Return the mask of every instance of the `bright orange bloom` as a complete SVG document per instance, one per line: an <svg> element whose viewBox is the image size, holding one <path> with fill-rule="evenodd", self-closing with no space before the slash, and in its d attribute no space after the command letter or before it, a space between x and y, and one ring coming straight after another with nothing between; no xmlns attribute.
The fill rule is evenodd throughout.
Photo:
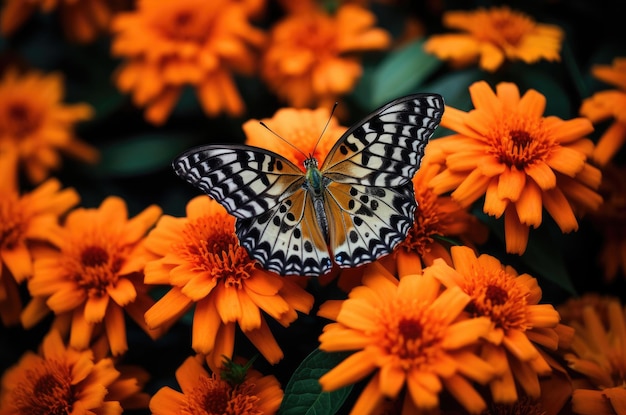
<svg viewBox="0 0 626 415"><path fill-rule="evenodd" d="M458 287L471 298L465 310L473 317L488 317L493 324L488 334L484 336L487 341L482 348L482 356L501 372L490 384L493 400L498 403L514 403L518 398L516 387L516 381L529 397L536 399L541 395L539 376L549 375L551 371L550 362L537 346L539 345L553 351L567 343L573 334L570 328L559 324L559 314L552 305L539 304L542 294L536 279L527 274L518 275L512 267L503 265L494 257L484 254L477 257L471 248L455 245L451 250L453 268L440 259L424 271L425 276L431 275L442 282L447 288Z"/></svg>
<svg viewBox="0 0 626 415"><path fill-rule="evenodd" d="M33 327L51 309L58 318L71 325L70 345L80 350L87 348L95 334L104 329L113 355L123 354L127 349L124 311L152 337L158 336L160 332L149 332L142 315L153 302L144 285L142 272L146 258L140 248L140 242L161 214L161 209L153 205L129 220L125 201L116 197L107 197L98 208L78 208L69 213L62 227L57 226L52 243L57 249L39 252L35 260L33 276L28 282L28 289L33 298L23 312L22 321L25 327Z"/></svg>
<svg viewBox="0 0 626 415"><path fill-rule="evenodd" d="M31 192L20 195L15 189L16 183L11 183L10 174L0 175L0 242L0 318L3 324L8 326L18 323L22 307L17 285L33 274L33 261L29 242L38 241L48 241L53 239L55 227L59 217L79 202L79 196L73 188L61 190L61 185L56 179L50 179L39 186Z"/></svg>
<svg viewBox="0 0 626 415"><path fill-rule="evenodd" d="M7 0L0 16L0 32L5 36L12 34L38 9L46 14L58 10L63 29L68 39L80 43L87 43L96 39L98 35L108 30L109 23L115 11L119 10L123 5L123 1L115 0Z"/></svg>
<svg viewBox="0 0 626 415"><path fill-rule="evenodd" d="M115 368L112 359L108 358L97 359L91 350L78 351L70 347L66 348L58 331L52 330L43 340L39 355L28 350L16 365L6 371L2 378L0 394L0 415L43 414L100 414L115 415L122 414L124 409L132 409L147 408L148 396L140 392L146 379L146 372L134 368L127 372L121 372Z"/></svg>
<svg viewBox="0 0 626 415"><path fill-rule="evenodd" d="M528 90L521 98L517 85L510 83L498 83L495 92L483 80L470 86L470 92L475 109L466 113L451 107L446 108L441 125L458 133L430 142L426 161L440 165L444 170L431 180L430 184L438 194L453 191L451 196L463 206L468 206L485 194L484 212L499 219L504 213L504 222L507 252L522 254L526 249L530 227L538 227L542 224L543 207L549 213L563 232L577 231L576 210L593 211L601 205L603 199L592 189L597 189L601 180L601 171L586 162L593 148L592 142L584 136L594 130L588 119L580 118L565 121L555 116L543 117L547 98L535 90Z"/></svg>
<svg viewBox="0 0 626 415"><path fill-rule="evenodd" d="M115 35L112 45L112 55L126 59L116 76L116 84L123 92L132 93L134 103L140 107L146 107L145 118L155 124L161 124L167 119L185 86L193 87L206 114L213 117L219 114L240 115L244 110L244 103L239 94L232 73L252 74L256 64L254 50L263 44L265 38L262 32L252 27L248 21L248 11L244 3L231 0L181 0L173 1L151 0L139 0L135 11L116 15L112 24Z"/></svg>
<svg viewBox="0 0 626 415"><path fill-rule="evenodd" d="M230 359L233 354L236 324L270 363L277 363L284 355L271 333L261 310L286 327L297 318L297 311L308 313L313 304L313 297L289 279L261 269L240 245L234 232L234 219L222 206L203 194L191 200L186 206L187 216L180 218L164 215L145 241L145 246L155 257L145 267L145 283L150 284L172 285L172 289L144 314L148 326L154 328L165 326L174 322L195 304L192 333L192 347L196 352L207 355L208 366L214 371L218 372L224 355Z"/></svg>
<svg viewBox="0 0 626 415"><path fill-rule="evenodd" d="M93 110L86 104L65 105L61 102L63 98L63 81L61 75L57 73L46 75L33 71L21 74L14 70L8 70L0 81L0 164L16 162L23 166L29 179L34 183L39 183L48 177L50 170L58 168L62 163L58 153L60 151L88 162L95 162L98 157L96 150L88 146L73 136L74 124L80 121L90 119Z"/></svg>
<svg viewBox="0 0 626 415"><path fill-rule="evenodd" d="M395 400L406 390L403 413L434 410L439 407L439 394L446 389L469 413L478 413L487 408L485 402L472 385L471 380L484 385L493 378L496 370L473 352L480 338L488 334L491 322L487 317L464 318L463 310L472 299L458 287L442 290L441 284L431 275L414 274L403 276L399 281L382 267L369 267L363 278L363 285L352 290L345 301L328 301L321 306L317 315L337 321L326 326L320 338L320 349L328 352L343 351L356 351L350 356L319 379L323 391L331 391L359 381L374 373L352 409L351 414L367 414L378 413L386 398Z"/></svg>
<svg viewBox="0 0 626 415"><path fill-rule="evenodd" d="M217 372L210 373L206 371L198 357L189 357L181 365L176 372L176 378L183 392L167 387L162 388L151 398L150 407L153 415L191 414L275 414L282 400L283 392L277 379L273 376L262 376L259 372L249 369L243 382L234 386L219 378Z"/></svg>
<svg viewBox="0 0 626 415"><path fill-rule="evenodd" d="M520 12L512 10L506 6L471 11L446 11L443 18L443 24L447 27L460 30L467 33L434 35L429 38L424 45L426 51L435 55L444 60L450 60L453 65L460 67L468 66L478 61L481 68L491 72L495 71L507 60L511 61L520 60L527 63L534 63L542 59L550 61L558 61L562 40L564 36L562 29L557 26L537 23L530 17Z"/></svg>
<svg viewBox="0 0 626 415"><path fill-rule="evenodd" d="M575 336L571 346L571 352L566 353L564 357L568 363L569 368L585 376L582 380L574 380L575 389L572 396L572 409L575 413L585 415L604 415L623 414L626 409L624 405L626 401L626 356L624 352L624 346L626 342L626 319L623 306L617 298L604 297L598 302L596 297L592 303L583 306L580 318L565 321L575 329ZM573 307L579 309L580 300L569 302L562 306L566 310Z"/></svg>
<svg viewBox="0 0 626 415"><path fill-rule="evenodd" d="M623 145L626 141L626 57L621 58L615 58L612 65L596 65L592 68L592 72L595 77L607 83L617 86L620 89L602 91L595 94L591 97L584 100L580 109L580 114L588 118L595 124L613 118L612 123L601 136L593 153L592 158L601 165L607 164Z"/></svg>
<svg viewBox="0 0 626 415"><path fill-rule="evenodd" d="M339 7L335 15L331 16L317 9L312 9L288 15L273 26L269 45L264 53L261 73L264 80L275 93L292 107L331 107L334 101L340 96L351 92L361 75L362 69L356 53L371 50L386 49L390 44L390 36L385 30L374 28L375 16L367 10L352 4L346 4Z"/></svg>

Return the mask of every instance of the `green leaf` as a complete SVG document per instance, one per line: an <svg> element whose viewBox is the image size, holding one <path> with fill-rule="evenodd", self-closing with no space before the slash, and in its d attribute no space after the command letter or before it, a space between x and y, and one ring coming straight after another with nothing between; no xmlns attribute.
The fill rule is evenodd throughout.
<svg viewBox="0 0 626 415"><path fill-rule="evenodd" d="M102 174L113 176L125 176L145 174L154 172L165 168L170 165L173 157L187 148L195 142L195 138L188 136L180 136L169 134L145 134L131 137L127 139L104 145L101 151L101 161L97 169Z"/></svg>
<svg viewBox="0 0 626 415"><path fill-rule="evenodd" d="M339 410L352 389L350 385L332 392L322 392L318 379L347 357L350 353L326 353L317 349L304 359L291 378L285 388L285 394L278 413L282 415L302 415L325 414L332 415Z"/></svg>
<svg viewBox="0 0 626 415"><path fill-rule="evenodd" d="M429 77L433 72L439 68L442 63L438 58L426 53L423 49L423 40L419 40L408 44L408 45L389 54L380 64L373 75L371 80L372 84L371 103L370 107L377 107L385 103L394 99L411 93Z"/></svg>

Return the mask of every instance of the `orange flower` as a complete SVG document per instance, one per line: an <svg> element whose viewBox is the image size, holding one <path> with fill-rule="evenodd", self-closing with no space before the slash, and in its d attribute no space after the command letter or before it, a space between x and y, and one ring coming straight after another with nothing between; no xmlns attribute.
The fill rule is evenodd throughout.
<svg viewBox="0 0 626 415"><path fill-rule="evenodd" d="M593 75L598 79L618 87L620 89L602 91L595 94L591 97L584 100L580 109L580 114L589 118L595 124L613 118L615 119L601 136L593 153L592 158L601 165L605 165L613 157L626 141L626 58L614 58L613 66L605 65L595 65L592 69Z"/></svg>
<svg viewBox="0 0 626 415"><path fill-rule="evenodd" d="M63 81L60 73L46 75L33 71L20 75L14 70L8 70L0 81L0 164L17 162L23 165L30 180L34 183L42 182L49 174L50 170L58 168L61 163L57 150L89 162L95 162L98 156L96 151L73 136L73 127L76 122L89 119L92 113L91 107L86 104L65 105L61 103L63 96Z"/></svg>
<svg viewBox="0 0 626 415"><path fill-rule="evenodd" d="M270 363L277 363L284 355L271 333L261 310L286 327L297 318L297 311L308 313L313 304L313 297L292 281L261 269L239 244L234 231L234 218L216 202L203 194L191 200L187 205L187 217L177 218L166 215L161 218L156 227L145 240L145 247L154 254L155 259L147 264L145 270L145 283L171 285L172 289L145 313L145 318L149 327L155 328L173 323L195 303L192 333L192 347L196 352L205 354L210 368L217 372L224 356L231 358L233 354L236 323L255 346Z"/></svg>
<svg viewBox="0 0 626 415"><path fill-rule="evenodd" d="M132 93L134 102L137 106L146 107L146 119L155 124L161 124L167 119L184 87L188 85L194 87L204 111L212 117L224 112L230 115L240 115L244 110L244 104L237 90L232 72L251 74L255 67L255 56L252 50L265 42L263 33L251 26L248 20L248 11L244 2L228 0L207 1L203 0L182 0L165 2L161 0L139 0L136 11L117 14L111 26L116 35L112 44L112 55L126 59L116 76L116 82L119 89L127 93Z"/></svg>
<svg viewBox="0 0 626 415"><path fill-rule="evenodd" d="M57 9L61 16L62 27L67 37L72 41L80 43L88 43L96 39L99 34L107 30L113 13L123 6L123 1L114 0L7 0L1 14L0 25L0 32L5 36L12 34L38 9L45 13L49 13Z"/></svg>
<svg viewBox="0 0 626 415"><path fill-rule="evenodd" d="M307 109L281 108L271 118L261 120L271 131L261 125L259 120L252 119L244 123L242 127L246 136L245 144L258 147L272 151L283 156L304 170L304 160L310 155L316 158L321 164L328 153L347 128L340 125L335 117L331 117L328 109L320 108L315 110Z"/></svg>
<svg viewBox="0 0 626 415"><path fill-rule="evenodd" d="M512 267L503 265L494 257L484 254L477 257L471 248L460 246L455 246L450 249L454 267L449 266L442 259L436 259L433 265L424 271L424 275L439 279L448 289L458 287L471 298L465 310L473 317L488 317L493 324L488 334L484 336L487 341L483 347L482 356L500 371L500 376L490 383L493 400L497 403L514 403L518 398L515 381L519 384L528 396L535 399L541 395L539 376L551 374L550 360L542 354L535 344L543 346L553 351L567 343L572 335L571 329L559 324L559 315L552 305L538 303L541 299L541 291L536 279L527 274L518 275Z"/></svg>
<svg viewBox="0 0 626 415"><path fill-rule="evenodd" d="M43 339L40 355L27 351L17 364L4 373L0 393L0 415L33 414L121 414L125 408L147 408L148 396L140 392L146 377L143 371L124 373L117 370L111 358L95 359L92 350L79 351L65 346L58 331L53 330Z"/></svg>
<svg viewBox="0 0 626 415"><path fill-rule="evenodd" d="M408 274L398 281L382 267L369 267L363 278L363 285L352 290L346 301L328 301L321 306L317 315L337 321L326 326L320 338L320 349L328 352L357 351L319 379L323 391L331 391L359 381L374 373L352 409L351 414L378 413L386 398L396 400L406 385L403 413L433 410L439 407L439 395L445 388L469 413L480 413L487 406L469 381L485 384L495 375L495 370L472 351L480 337L487 334L491 323L487 317L467 319L461 314L472 298L456 287L441 291L441 284L431 275Z"/></svg>
<svg viewBox="0 0 626 415"><path fill-rule="evenodd" d="M576 380L574 384L575 389L572 396L572 409L575 413L585 415L599 415L620 414L624 413L624 403L626 399L626 374L624 370L626 366L626 356L623 351L626 343L626 319L623 306L617 298L605 297L599 302L594 298L596 305L588 304L583 307L581 318L565 321L575 329L575 336L571 346L571 351L564 355L570 368L586 377L582 380ZM566 309L574 307L578 309L580 300L572 303L567 303L562 307Z"/></svg>
<svg viewBox="0 0 626 415"><path fill-rule="evenodd" d="M22 307L17 285L33 274L33 262L29 242L50 240L54 238L55 225L59 217L73 206L79 202L79 195L72 189L61 190L61 185L56 179L49 179L31 192L20 195L14 187L16 183L8 175L0 175L0 186L0 317L4 325L18 324Z"/></svg>
<svg viewBox="0 0 626 415"><path fill-rule="evenodd" d="M467 66L477 61L482 69L492 72L498 69L507 59L511 61L518 60L533 64L543 58L549 61L557 61L561 59L559 54L562 40L564 36L563 31L557 26L537 23L530 17L522 13L512 10L506 6L471 11L449 11L444 14L443 24L449 28L458 29L467 33L436 35L431 36L424 45L426 51L435 55L444 60L450 60L456 66Z"/></svg>
<svg viewBox="0 0 626 415"><path fill-rule="evenodd" d="M507 252L522 254L526 249L530 225L537 228L542 222L542 208L546 209L563 232L578 230L575 209L594 211L603 201L594 190L600 185L601 172L586 161L593 148L592 142L583 136L592 132L593 128L588 119L578 118L566 121L554 116L543 117L546 101L545 97L535 90L528 90L521 98L517 86L511 83L499 83L494 93L485 81L480 81L469 87L475 109L466 113L450 107L446 108L441 125L458 133L454 135L431 141L426 161L444 166L444 170L431 180L430 184L438 194L453 190L451 196L465 208L485 194L484 212L497 218L504 214L504 222Z"/></svg>
<svg viewBox="0 0 626 415"><path fill-rule="evenodd" d="M145 264L145 257L140 249L140 243L147 230L153 226L161 213L161 209L153 205L129 220L125 201L116 197L107 197L99 208L90 209L80 208L69 213L63 226L56 229L52 243L58 249L40 252L35 260L33 277L28 281L28 289L33 298L22 314L22 322L27 329L37 323L51 309L59 319L71 324L70 345L80 350L88 347L93 335L103 328L106 332L112 353L116 356L127 351L124 310L152 337L158 336L160 332L150 332L145 325L142 314L153 303L142 281L142 271Z"/></svg>
<svg viewBox="0 0 626 415"><path fill-rule="evenodd" d="M335 16L331 16L317 9L311 9L298 13L290 14L272 28L270 42L264 54L261 73L264 80L275 93L292 107L331 107L333 102L340 96L349 93L354 87L362 72L360 62L355 53L370 50L386 49L390 43L390 37L384 30L373 28L375 17L371 12L352 4L346 4L339 7Z"/></svg>
<svg viewBox="0 0 626 415"><path fill-rule="evenodd" d="M168 387L164 387L157 391L150 401L150 408L153 415L168 415L173 413L188 414L219 414L223 413L236 414L275 414L282 400L283 394L277 379L272 376L262 376L258 371L248 370L244 381L239 384L233 385L219 378L215 372L209 374L204 368L200 359L189 356L176 371L176 378L183 392L176 391Z"/></svg>

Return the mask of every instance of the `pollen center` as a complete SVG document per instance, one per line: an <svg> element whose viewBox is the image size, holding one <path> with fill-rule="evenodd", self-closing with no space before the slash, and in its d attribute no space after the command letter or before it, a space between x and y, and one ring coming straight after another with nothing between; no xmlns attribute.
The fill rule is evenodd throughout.
<svg viewBox="0 0 626 415"><path fill-rule="evenodd" d="M75 400L72 389L71 378L71 374L68 367L58 362L50 361L43 361L41 365L28 371L24 381L14 389L14 395L12 401L16 409L15 413L39 415L66 415L72 412L72 407Z"/></svg>
<svg viewBox="0 0 626 415"><path fill-rule="evenodd" d="M41 122L40 115L29 105L25 103L16 101L8 104L4 109L4 113L0 118L0 129L1 135L14 136L12 137L21 138L26 136L37 130Z"/></svg>
<svg viewBox="0 0 626 415"><path fill-rule="evenodd" d="M14 193L0 193L0 249L13 249L23 238L26 231L26 224L23 207L18 204L18 199Z"/></svg>
<svg viewBox="0 0 626 415"><path fill-rule="evenodd" d="M495 123L496 127L488 134L488 138L491 145L491 152L497 159L501 163L519 170L524 170L526 167L547 159L555 145L543 128L543 124L541 119L530 119L520 114L513 115L508 113L504 115L502 120Z"/></svg>
<svg viewBox="0 0 626 415"><path fill-rule="evenodd" d="M218 379L216 375L212 375L211 377L203 376L198 379L197 385L190 393L186 395L186 400L181 413L191 415L222 414L233 414L262 415L262 412L258 409L259 399L254 393L252 384L245 382L239 385L233 387L223 380Z"/></svg>

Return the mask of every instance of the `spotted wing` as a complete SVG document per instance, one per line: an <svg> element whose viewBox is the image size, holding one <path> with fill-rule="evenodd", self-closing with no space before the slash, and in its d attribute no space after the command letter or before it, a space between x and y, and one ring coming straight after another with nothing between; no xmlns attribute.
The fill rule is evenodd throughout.
<svg viewBox="0 0 626 415"><path fill-rule="evenodd" d="M401 186L389 188L332 182L327 187L326 209L331 223L330 246L336 263L342 267L352 267L371 262L378 258L391 252L397 244L404 240L413 223L416 205L412 181Z"/></svg>
<svg viewBox="0 0 626 415"><path fill-rule="evenodd" d="M410 181L419 167L428 141L440 122L444 109L444 102L442 96L435 94L417 94L400 98L385 105L349 129L334 145L320 169L326 177L336 182L359 184L368 186L391 187L401 186Z"/></svg>
<svg viewBox="0 0 626 415"><path fill-rule="evenodd" d="M181 154L173 161L172 165L177 175L203 191L222 205L231 214L239 219L256 217L279 205L284 198L288 197L301 188L302 183L305 179L303 174L293 163L281 156L272 152L254 147L239 145L208 145L191 149Z"/></svg>

